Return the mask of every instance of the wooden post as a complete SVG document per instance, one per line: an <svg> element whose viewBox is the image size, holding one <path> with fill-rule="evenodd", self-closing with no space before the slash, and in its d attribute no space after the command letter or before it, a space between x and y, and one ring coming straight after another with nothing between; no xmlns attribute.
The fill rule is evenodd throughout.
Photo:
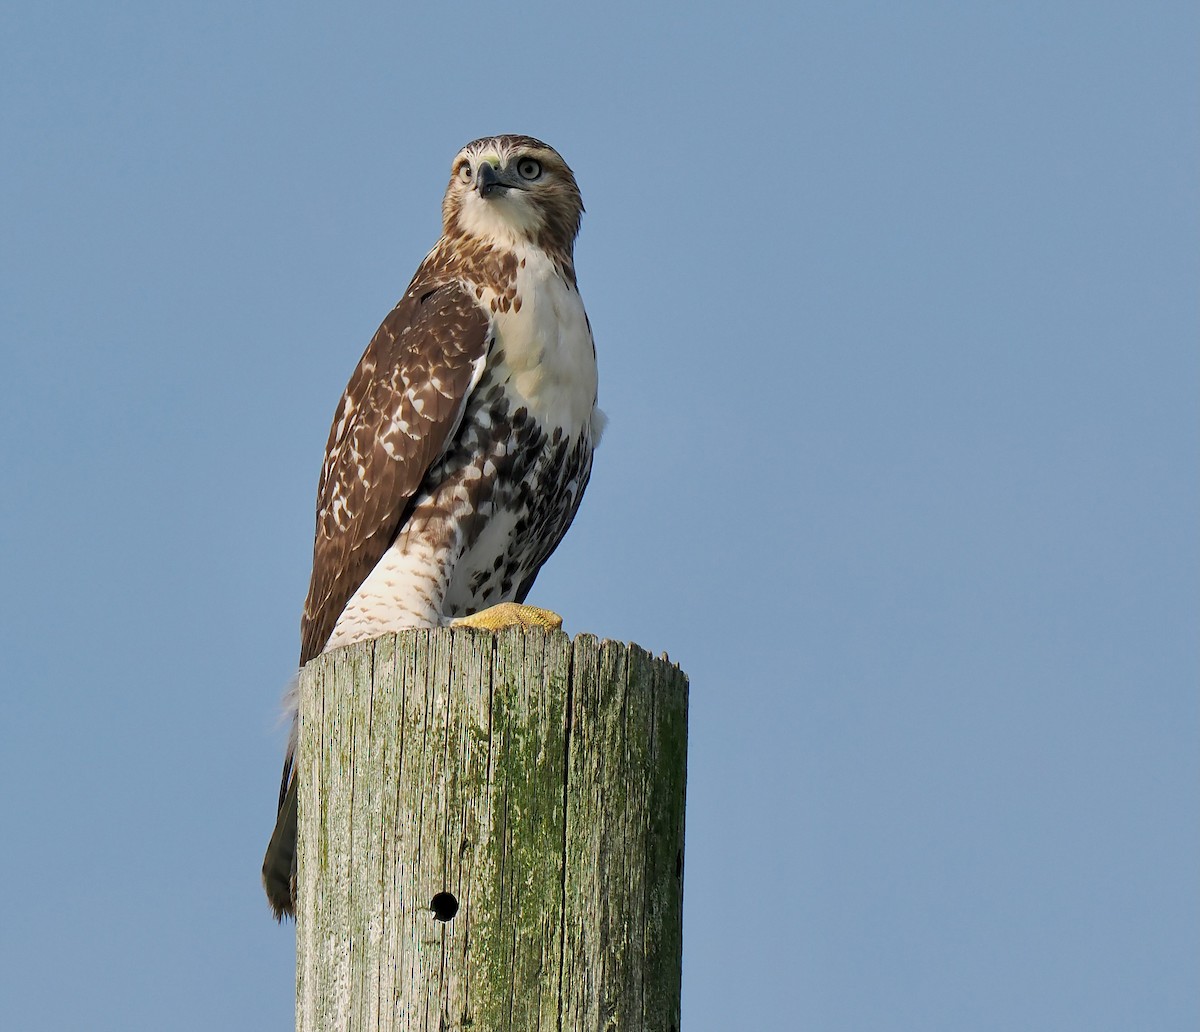
<svg viewBox="0 0 1200 1032"><path fill-rule="evenodd" d="M306 665L300 679L297 1028L302 1032L386 1032L579 1030L583 1032L679 1032L687 687L680 668L630 645L543 631L416 630L337 650Z"/></svg>

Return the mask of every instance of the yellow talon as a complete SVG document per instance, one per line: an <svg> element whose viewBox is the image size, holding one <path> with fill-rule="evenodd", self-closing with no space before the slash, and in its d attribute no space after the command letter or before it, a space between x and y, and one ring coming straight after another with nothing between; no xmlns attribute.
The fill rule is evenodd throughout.
<svg viewBox="0 0 1200 1032"><path fill-rule="evenodd" d="M549 610L533 606L509 602L504 602L488 608L478 613L452 620L451 626L496 631L511 627L540 627L553 630L561 628L563 621L561 616Z"/></svg>

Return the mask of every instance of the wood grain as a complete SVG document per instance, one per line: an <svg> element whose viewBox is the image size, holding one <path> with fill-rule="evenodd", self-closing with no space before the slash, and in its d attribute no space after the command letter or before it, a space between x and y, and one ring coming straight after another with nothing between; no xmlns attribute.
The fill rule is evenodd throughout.
<svg viewBox="0 0 1200 1032"><path fill-rule="evenodd" d="M533 629L492 632L444 629L403 632L331 652L308 663L301 675L297 980L297 1028L303 1031L438 1032L445 1030L602 1030L679 1032L687 698L687 679L677 666L630 645ZM437 893L451 893L459 910L443 921L430 905Z"/></svg>

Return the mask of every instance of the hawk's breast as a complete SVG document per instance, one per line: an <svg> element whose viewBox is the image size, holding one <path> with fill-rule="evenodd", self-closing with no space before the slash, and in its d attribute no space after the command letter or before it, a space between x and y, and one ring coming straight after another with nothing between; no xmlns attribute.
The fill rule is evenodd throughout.
<svg viewBox="0 0 1200 1032"><path fill-rule="evenodd" d="M483 377L468 406L462 440L478 472L478 499L463 553L455 567L447 595L447 614L456 615L502 601L522 599L542 563L555 548L572 521L590 475L592 454L604 421L596 405L597 373L591 332L579 292L543 252L530 250L519 255L513 303L492 315L491 332L494 338ZM491 306L487 293L480 302Z"/></svg>
<svg viewBox="0 0 1200 1032"><path fill-rule="evenodd" d="M582 300L576 287L558 269L544 252L531 248L519 256L516 278L516 298L507 311L498 312L493 318L495 340L489 362L496 380L505 384L506 400L512 411L524 406L535 422L549 432L559 428L565 436L575 437L590 427L596 402L597 378L594 346Z"/></svg>

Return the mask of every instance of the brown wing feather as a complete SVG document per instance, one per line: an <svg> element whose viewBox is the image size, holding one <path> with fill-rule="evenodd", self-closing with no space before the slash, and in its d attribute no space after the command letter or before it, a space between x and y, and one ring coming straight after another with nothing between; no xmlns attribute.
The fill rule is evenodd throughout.
<svg viewBox="0 0 1200 1032"><path fill-rule="evenodd" d="M488 319L472 297L455 282L439 281L435 270L421 267L405 295L380 326L346 387L331 429L319 487L312 575L301 624L301 665L321 652L347 602L395 539L412 498L457 428L473 379L488 349Z"/></svg>

